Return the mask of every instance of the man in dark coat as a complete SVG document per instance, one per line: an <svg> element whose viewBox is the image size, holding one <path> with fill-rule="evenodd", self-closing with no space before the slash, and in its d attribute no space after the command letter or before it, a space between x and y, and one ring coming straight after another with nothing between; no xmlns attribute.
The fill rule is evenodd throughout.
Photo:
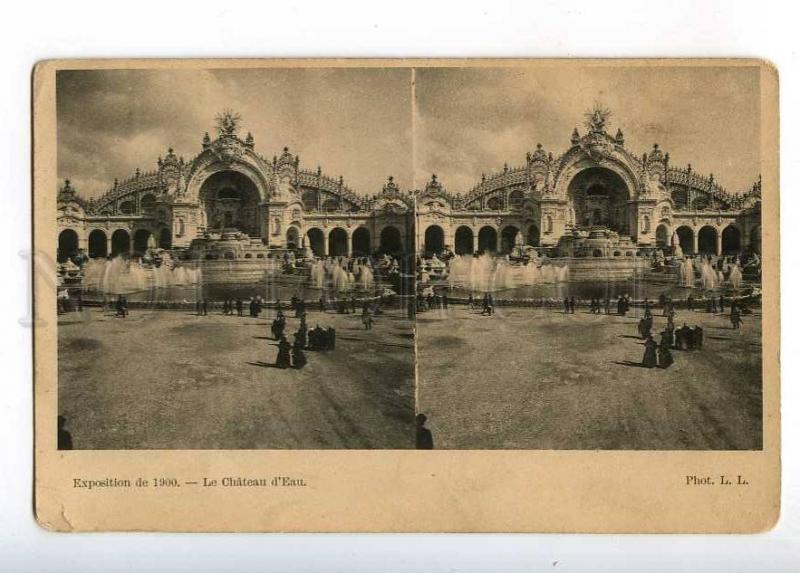
<svg viewBox="0 0 800 573"><path fill-rule="evenodd" d="M642 365L647 368L654 368L657 364L657 355L656 353L658 345L650 335L645 342L645 350L642 362Z"/></svg>
<svg viewBox="0 0 800 573"><path fill-rule="evenodd" d="M240 317L244 316L243 315L243 306L241 298L237 298L235 303L236 305L237 315Z"/></svg>
<svg viewBox="0 0 800 573"><path fill-rule="evenodd" d="M65 428L66 418L61 415L57 415L57 450L73 450L73 445L71 433Z"/></svg>
<svg viewBox="0 0 800 573"><path fill-rule="evenodd" d="M292 354L293 368L298 369L302 369L307 363L307 359L304 352L304 346L303 342L297 334L295 337L295 342L292 348Z"/></svg>
<svg viewBox="0 0 800 573"><path fill-rule="evenodd" d="M291 355L292 345L282 336L278 344L278 352L276 360L276 366L283 369L291 367Z"/></svg>
<svg viewBox="0 0 800 573"><path fill-rule="evenodd" d="M207 316L208 312L208 301L207 299L203 299L202 304L202 312L203 316Z"/></svg>
<svg viewBox="0 0 800 573"><path fill-rule="evenodd" d="M624 315L625 312L624 307L624 301L622 295L620 295L617 302L617 314L620 315Z"/></svg>
<svg viewBox="0 0 800 573"><path fill-rule="evenodd" d="M416 417L416 449L426 449L430 450L434 449L432 434L430 430L424 427L427 420L426 415L419 413Z"/></svg>
<svg viewBox="0 0 800 573"><path fill-rule="evenodd" d="M569 309L571 314L574 314L575 312L575 298L576 297L572 296L569 301Z"/></svg>

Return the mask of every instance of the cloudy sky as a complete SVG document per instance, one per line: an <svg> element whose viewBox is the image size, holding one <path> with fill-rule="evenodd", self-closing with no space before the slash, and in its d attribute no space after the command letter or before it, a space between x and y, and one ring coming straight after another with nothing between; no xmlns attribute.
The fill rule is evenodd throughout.
<svg viewBox="0 0 800 573"><path fill-rule="evenodd" d="M371 69L107 70L58 72L58 177L69 177L84 196L96 196L109 188L115 177L126 178L138 167L150 171L171 146L188 160L200 151L204 131L214 132L214 116L227 107L242 115L242 133L253 132L257 151L269 159L286 145L301 156L301 165L312 170L319 164L330 177L344 176L346 183L358 193L376 193L391 173L402 187L423 187L433 171L451 192L466 192L486 173L501 170L504 162L519 166L538 141L557 156L568 148L573 127L583 130L583 113L597 102L613 111L608 130L624 129L627 146L638 155L651 149L654 142L670 153L673 165L692 163L697 172L711 173L732 192L747 189L758 175L759 89L757 68L614 67L552 65L548 67L416 69L413 96L410 69Z"/></svg>
<svg viewBox="0 0 800 573"><path fill-rule="evenodd" d="M203 135L207 130L214 137L215 116L227 107L241 114L242 137L250 130L255 138L255 150L270 159L286 146L301 157L301 166L314 171L319 164L332 177L344 176L345 183L356 191L371 194L380 191L388 175L393 175L400 186L409 187L412 181L410 69L254 69L240 70L181 70L175 71L109 70L60 72L57 79L58 171L60 179L69 177L84 196L95 196L110 187L115 177L126 178L139 166L143 171L155 169L158 156L164 156L170 145L187 160L200 152Z"/></svg>
<svg viewBox="0 0 800 573"><path fill-rule="evenodd" d="M584 133L583 114L597 102L613 112L606 129L614 135L618 127L623 130L628 148L638 156L650 150L656 141L670 156L672 165L692 164L694 169L706 174L713 172L717 180L731 191L747 190L756 179L759 171L759 77L757 68L614 67L562 66L555 64L548 67L489 69L418 69L416 73L416 125L418 135L415 146L417 186L424 185L431 172L436 172L441 182L452 192L465 192L480 180L480 174L501 171L505 162L512 166L524 164L526 151L535 149L537 141L557 156L568 149L573 127Z"/></svg>

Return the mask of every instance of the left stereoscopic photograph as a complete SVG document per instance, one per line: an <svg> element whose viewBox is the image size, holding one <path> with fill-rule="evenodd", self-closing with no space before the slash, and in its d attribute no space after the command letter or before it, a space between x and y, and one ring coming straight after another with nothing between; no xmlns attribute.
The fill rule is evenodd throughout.
<svg viewBox="0 0 800 573"><path fill-rule="evenodd" d="M146 70L59 70L56 77L57 162L57 235L58 381L58 449L402 449L415 447L414 350L415 277L413 179L411 69L294 69Z"/></svg>

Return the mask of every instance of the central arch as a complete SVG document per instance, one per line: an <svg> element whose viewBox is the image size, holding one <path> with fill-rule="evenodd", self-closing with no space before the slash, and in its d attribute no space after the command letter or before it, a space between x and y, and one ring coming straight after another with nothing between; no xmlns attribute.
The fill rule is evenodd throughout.
<svg viewBox="0 0 800 573"><path fill-rule="evenodd" d="M201 185L199 195L207 228L213 230L234 229L255 237L260 236L260 197L257 185L250 177L238 171L230 170L222 170L212 174Z"/></svg>
<svg viewBox="0 0 800 573"><path fill-rule="evenodd" d="M628 185L620 174L610 168L597 166L591 166L583 169L572 178L567 187L567 195L575 214L575 225L584 229L596 226L606 227L621 234L631 234L629 208L628 203L631 198L631 191Z"/></svg>
<svg viewBox="0 0 800 573"><path fill-rule="evenodd" d="M510 225L504 228L501 233L501 240L500 253L505 254L510 253L515 244L516 238L519 230L516 226Z"/></svg>
<svg viewBox="0 0 800 573"><path fill-rule="evenodd" d="M478 236L478 249L480 253L493 252L497 251L497 232L492 226L485 226L480 229Z"/></svg>
<svg viewBox="0 0 800 573"><path fill-rule="evenodd" d="M308 242L313 254L318 257L322 257L326 256L325 249L325 237L323 231L318 228L312 228L307 231Z"/></svg>
<svg viewBox="0 0 800 573"><path fill-rule="evenodd" d="M425 234L424 250L426 254L438 254L442 252L444 248L444 230L439 225L431 225L426 229Z"/></svg>
<svg viewBox="0 0 800 573"><path fill-rule="evenodd" d="M701 228L698 233L698 250L700 254L716 254L716 246L717 232L714 227L707 225Z"/></svg>
<svg viewBox="0 0 800 573"><path fill-rule="evenodd" d="M740 230L735 225L728 225L722 232L721 240L722 242L722 254L727 255L731 255L740 253L742 249L741 234Z"/></svg>
<svg viewBox="0 0 800 573"><path fill-rule="evenodd" d="M103 257L103 258L107 256L107 237L104 231L95 228L89 235L88 240L88 253L90 258Z"/></svg>
<svg viewBox="0 0 800 573"><path fill-rule="evenodd" d="M382 253L393 254L398 254L403 251L402 238L401 234L398 228L393 226L387 226L382 229L380 235L380 250Z"/></svg>
<svg viewBox="0 0 800 573"><path fill-rule="evenodd" d="M656 231L656 245L660 248L665 248L669 247L670 236L668 226L664 223L662 223L657 226Z"/></svg>
<svg viewBox="0 0 800 573"><path fill-rule="evenodd" d="M144 229L139 229L134 233L133 246L133 250L135 255L140 256L144 255L148 248L148 244L150 240L151 234L148 230Z"/></svg>
<svg viewBox="0 0 800 573"><path fill-rule="evenodd" d="M58 243L58 255L57 260L62 263L78 254L79 244L79 238L77 232L71 229L65 229L59 234Z"/></svg>
<svg viewBox="0 0 800 573"><path fill-rule="evenodd" d="M691 227L684 225L677 228L676 230L680 247L683 254L696 254L694 251L694 233Z"/></svg>
<svg viewBox="0 0 800 573"><path fill-rule="evenodd" d="M359 227L354 230L352 237L352 254L356 256L365 256L371 254L371 238L369 229L365 227Z"/></svg>
<svg viewBox="0 0 800 573"><path fill-rule="evenodd" d="M454 247L456 255L473 254L474 246L474 235L472 229L466 226L459 226L455 233L455 243Z"/></svg>
<svg viewBox="0 0 800 573"><path fill-rule="evenodd" d="M125 255L130 254L130 245L131 241L129 233L123 229L117 229L112 235L112 256Z"/></svg>
<svg viewBox="0 0 800 573"><path fill-rule="evenodd" d="M338 227L331 230L329 234L329 256L347 256L347 241L348 243L347 232L343 229Z"/></svg>

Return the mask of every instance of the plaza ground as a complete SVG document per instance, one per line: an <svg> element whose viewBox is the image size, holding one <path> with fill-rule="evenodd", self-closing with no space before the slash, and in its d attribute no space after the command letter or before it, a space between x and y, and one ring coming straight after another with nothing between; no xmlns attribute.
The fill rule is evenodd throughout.
<svg viewBox="0 0 800 573"><path fill-rule="evenodd" d="M418 315L417 336L419 356L418 409L427 415L436 449L688 449L761 449L762 405L760 312L745 316L742 330L733 330L727 315L679 310L675 326L700 324L704 330L704 347L698 351L673 351L675 362L668 370L641 368L644 347L637 335L638 316L593 315L581 307L571 316L555 310L501 307L493 318L461 306L450 305L449 311L431 311ZM667 322L656 309L653 333L661 332Z"/></svg>
<svg viewBox="0 0 800 573"><path fill-rule="evenodd" d="M273 368L278 348L270 333L271 313L256 318L224 316L217 310L202 318L189 311L132 310L127 319L117 318L96 308L59 316L59 413L64 415L76 449L111 449L414 448L414 352L413 327L400 310L390 309L377 318L372 331L365 331L360 316L309 311L308 328L333 326L337 333L335 351L307 351L308 365L301 370ZM287 338L291 341L300 321L288 312Z"/></svg>

